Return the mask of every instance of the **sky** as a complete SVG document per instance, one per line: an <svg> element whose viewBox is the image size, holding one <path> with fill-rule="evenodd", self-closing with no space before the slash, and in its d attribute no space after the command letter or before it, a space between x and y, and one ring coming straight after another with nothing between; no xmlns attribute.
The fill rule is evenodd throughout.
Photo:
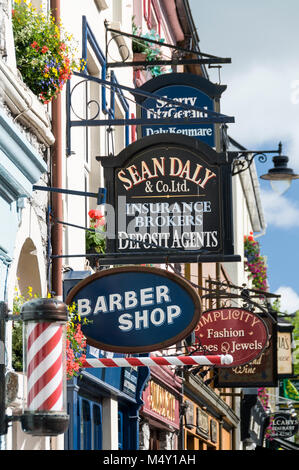
<svg viewBox="0 0 299 470"><path fill-rule="evenodd" d="M223 64L220 73L221 84L227 85L227 89L222 96L221 105L221 113L235 117L235 123L229 124L228 134L246 148L252 150L273 150L278 148L278 142L282 142L282 153L289 157L289 167L299 174L299 0L293 0L224 0L188 0L200 40L199 45L202 52L220 57L231 57L232 64ZM268 182L260 179L261 197L265 219L267 225L265 234L256 238L260 244L261 254L267 257L269 292L281 294L281 311L291 313L299 309L299 179L292 182L291 188L281 196L273 192ZM263 165L255 159L258 176L265 174L273 165L271 155ZM219 83L219 70L207 68L210 80L215 83Z"/></svg>

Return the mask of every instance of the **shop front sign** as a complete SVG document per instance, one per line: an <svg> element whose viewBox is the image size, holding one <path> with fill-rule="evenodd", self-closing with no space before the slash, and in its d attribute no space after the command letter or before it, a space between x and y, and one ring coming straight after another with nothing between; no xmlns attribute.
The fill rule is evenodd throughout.
<svg viewBox="0 0 299 470"><path fill-rule="evenodd" d="M141 110L141 117L145 119L185 119L184 124L179 124L175 123L166 125L160 125L146 124L141 127L142 137L164 133L182 135L186 135L202 141L211 147L215 147L215 124L211 123L211 120L207 123L209 116L208 111L215 112L221 95L226 88L226 86L214 84L206 79L197 75L182 73L163 74L148 81L140 87L140 91L150 92L157 96L164 97L176 102L177 104L169 103L155 98L140 96L137 97L138 104L142 105ZM188 120L200 118L203 122L194 124L188 124ZM201 108L202 111L194 109L194 107ZM180 105L188 105L189 108Z"/></svg>
<svg viewBox="0 0 299 470"><path fill-rule="evenodd" d="M143 400L144 402L143 411L153 417L158 418L171 425L175 426L179 426L179 402L175 395L161 385L157 383L153 380L151 380L148 386L145 390L143 394Z"/></svg>
<svg viewBox="0 0 299 470"><path fill-rule="evenodd" d="M225 155L216 152L208 146L189 137L167 134L158 136L145 137L131 145L114 158L98 157L102 164L107 185L107 206L115 210L115 220L107 213L108 226L107 231L107 254L112 253L126 257L130 254L134 256L135 264L140 257L141 262L164 263L166 258L175 262L208 261L239 261L239 257L234 255L232 232L231 163L227 162Z"/></svg>
<svg viewBox="0 0 299 470"><path fill-rule="evenodd" d="M233 357L233 363L228 367L234 367L246 364L259 357L268 345L269 337L267 327L263 319L254 313L241 308L222 308L204 312L195 330L195 334L198 341L205 349L208 354L231 354Z"/></svg>
<svg viewBox="0 0 299 470"><path fill-rule="evenodd" d="M206 438L208 438L209 434L209 418L207 413L202 410L198 407L197 406L196 425L197 427L196 432L201 435L202 435Z"/></svg>
<svg viewBox="0 0 299 470"><path fill-rule="evenodd" d="M271 431L271 437L273 438L277 437L278 438L288 438L293 436L298 433L299 425L297 416L293 416L289 413L285 412L278 412L272 414Z"/></svg>
<svg viewBox="0 0 299 470"><path fill-rule="evenodd" d="M210 432L211 440L214 444L215 443L217 442L217 421L216 421L212 419L210 421Z"/></svg>
<svg viewBox="0 0 299 470"><path fill-rule="evenodd" d="M184 403L186 407L185 418L185 425L190 429L192 429L194 426L194 404L188 400L185 400Z"/></svg>
<svg viewBox="0 0 299 470"><path fill-rule="evenodd" d="M201 304L198 295L188 282L173 273L158 268L131 266L126 266L98 272L79 282L69 293L66 300L67 305L75 303L78 314L83 318L87 318L87 323L83 322L82 330L87 339L87 344L103 350L124 353L148 352L158 350L174 344L188 336L199 321L201 312Z"/></svg>

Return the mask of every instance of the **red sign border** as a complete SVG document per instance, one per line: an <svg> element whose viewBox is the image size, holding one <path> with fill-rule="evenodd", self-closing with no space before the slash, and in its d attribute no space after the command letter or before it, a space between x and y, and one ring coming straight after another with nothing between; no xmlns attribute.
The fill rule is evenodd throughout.
<svg viewBox="0 0 299 470"><path fill-rule="evenodd" d="M241 310L255 316L256 317L261 321L265 329L266 333L267 339L263 348L261 349L257 355L251 358L245 362L244 363L236 364L233 363L228 365L223 365L224 368L232 368L242 366L248 364L254 360L259 358L263 353L270 345L271 336L269 332L269 329L266 323L262 317L256 313L241 307L222 307L220 308L212 309L202 312L200 321L201 320L205 314L217 311L226 310L230 309L233 310ZM195 329L195 337L197 337L196 330L197 326Z"/></svg>

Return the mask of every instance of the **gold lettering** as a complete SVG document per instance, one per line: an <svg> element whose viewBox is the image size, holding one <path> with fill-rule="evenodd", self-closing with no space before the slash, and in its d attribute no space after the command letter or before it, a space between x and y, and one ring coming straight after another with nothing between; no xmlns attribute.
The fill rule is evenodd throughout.
<svg viewBox="0 0 299 470"><path fill-rule="evenodd" d="M155 176L156 175L152 175L150 171L146 162L142 161L141 164L141 168L142 178L140 182L144 182L148 177L149 179Z"/></svg>
<svg viewBox="0 0 299 470"><path fill-rule="evenodd" d="M181 160L176 157L170 157L170 176L177 176L181 173L183 166ZM175 163L176 161L178 165L178 169L179 170L175 171L176 170L175 165L176 167Z"/></svg>
<svg viewBox="0 0 299 470"><path fill-rule="evenodd" d="M187 160L187 161L180 174L180 178L184 178L188 180L190 180L190 160Z"/></svg>
<svg viewBox="0 0 299 470"><path fill-rule="evenodd" d="M150 409L171 421L175 421L175 397L171 393L167 391L157 384L151 380L150 385L150 395L149 399Z"/></svg>
<svg viewBox="0 0 299 470"><path fill-rule="evenodd" d="M206 168L206 171L204 181L203 179L202 183L198 183L200 187L204 189L207 182L212 178L216 177L216 174L215 173L210 171L210 170Z"/></svg>
<svg viewBox="0 0 299 470"><path fill-rule="evenodd" d="M132 166L127 167L127 169L129 172L133 181L134 185L137 184L141 182L141 178L139 174L135 165L130 165Z"/></svg>
<svg viewBox="0 0 299 470"><path fill-rule="evenodd" d="M157 158L152 158L152 160L154 167L154 174L151 176L154 177L158 177L157 171L158 169L160 173L163 177L165 174L165 157L160 157L160 163Z"/></svg>
<svg viewBox="0 0 299 470"><path fill-rule="evenodd" d="M129 183L129 186L127 186L124 184L125 189L127 190L131 189L133 185L131 181L127 178L124 177L125 172L126 171L123 170L119 171L118 176L118 177L121 181L125 183Z"/></svg>
<svg viewBox="0 0 299 470"><path fill-rule="evenodd" d="M197 181L196 180L197 177L202 168L202 165L198 164L197 163L196 168L192 177L190 181L192 181L197 184L202 180Z"/></svg>

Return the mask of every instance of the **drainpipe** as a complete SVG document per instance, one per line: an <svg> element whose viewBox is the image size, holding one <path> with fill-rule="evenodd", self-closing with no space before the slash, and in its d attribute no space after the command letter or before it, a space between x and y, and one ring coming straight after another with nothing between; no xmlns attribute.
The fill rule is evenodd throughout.
<svg viewBox="0 0 299 470"><path fill-rule="evenodd" d="M55 142L52 148L52 159L51 163L52 187L62 188L62 137L61 114L62 101L60 93L57 98L53 99L52 104L52 131L55 138ZM52 261L52 290L58 298L62 299L62 258L54 258ZM63 234L62 225L57 223L53 225L52 232L52 253L56 255L62 255L62 240ZM52 193L52 210L55 218L63 221L63 216L62 195L58 193ZM58 26L60 18L60 0L51 0L50 5L53 16Z"/></svg>

